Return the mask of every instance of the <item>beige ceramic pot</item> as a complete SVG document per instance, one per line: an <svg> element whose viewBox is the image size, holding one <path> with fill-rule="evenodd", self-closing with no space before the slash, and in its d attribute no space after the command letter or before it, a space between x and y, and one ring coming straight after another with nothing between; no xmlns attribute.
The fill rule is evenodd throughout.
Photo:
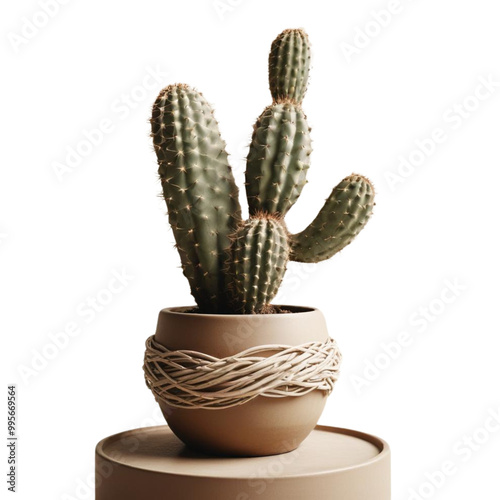
<svg viewBox="0 0 500 500"><path fill-rule="evenodd" d="M294 397L272 398L260 396L242 405L223 409L192 409L176 408L161 402L160 407L172 431L191 448L213 454L236 456L258 456L278 454L294 450L313 430L324 408L327 397L325 391L315 390L305 395ZM171 350L193 350L220 358L232 356L254 346L277 344L293 346L315 341L324 341L329 337L323 315L318 309L284 306L291 313L285 314L245 315L201 314L189 312L191 307L163 309L160 313L154 340Z"/></svg>

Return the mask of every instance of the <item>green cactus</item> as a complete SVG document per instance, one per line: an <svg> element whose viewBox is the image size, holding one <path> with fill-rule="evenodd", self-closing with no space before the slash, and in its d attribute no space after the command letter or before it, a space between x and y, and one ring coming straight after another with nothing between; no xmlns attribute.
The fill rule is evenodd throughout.
<svg viewBox="0 0 500 500"><path fill-rule="evenodd" d="M301 29L287 29L276 38L272 44L269 59L269 84L273 100L277 101L285 98L293 100L298 103L301 103L306 92L310 67L311 51L307 34Z"/></svg>
<svg viewBox="0 0 500 500"><path fill-rule="evenodd" d="M225 288L224 277L220 272L225 260L225 252L230 244L229 236L237 227L241 219L237 188L227 160L227 154L212 110L202 95L186 85L171 85L162 90L154 104L151 122L153 141L159 164L159 174L168 210L169 219L180 255L184 274L188 278L192 294L201 310L216 312L225 307L224 292Z"/></svg>
<svg viewBox="0 0 500 500"><path fill-rule="evenodd" d="M272 299L276 294L282 281L285 272L289 254L288 234L282 221L265 213L247 220L236 232L233 237L232 251L228 259L227 273L229 277L228 286L231 296L231 309L236 312L251 313L257 313L264 312Z"/></svg>
<svg viewBox="0 0 500 500"><path fill-rule="evenodd" d="M262 211L270 213L277 213L283 216L297 200L306 182L306 174L309 167L309 157L312 151L309 127L304 114L300 106L289 101L281 101L266 108L256 122L247 160L246 181L246 191L251 215Z"/></svg>
<svg viewBox="0 0 500 500"><path fill-rule="evenodd" d="M367 223L371 215L374 204L374 189L369 180L360 175L352 174L336 186L313 222L301 232L290 236L291 244L291 260L310 263L326 260L349 244Z"/></svg>
<svg viewBox="0 0 500 500"><path fill-rule="evenodd" d="M270 304L282 281L288 261L319 262L332 256L350 243L366 224L371 215L374 204L374 188L364 176L352 174L336 186L313 222L301 232L289 235L283 218L297 200L305 184L310 161L311 147L310 130L301 106L306 91L310 64L310 47L308 38L304 30L296 29L282 32L272 44L269 60L269 82L273 103L265 109L256 122L248 154L245 183L250 215L249 220L242 222L237 189L213 112L203 96L186 85L174 85L164 88L155 102L151 121L153 141L159 164L159 173L168 210L169 219L181 258L182 267L200 311L207 313L262 313L275 311Z"/></svg>

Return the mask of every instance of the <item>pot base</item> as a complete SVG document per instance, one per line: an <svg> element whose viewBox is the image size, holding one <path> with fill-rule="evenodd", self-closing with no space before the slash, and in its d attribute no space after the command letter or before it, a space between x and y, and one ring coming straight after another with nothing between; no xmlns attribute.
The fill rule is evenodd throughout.
<svg viewBox="0 0 500 500"><path fill-rule="evenodd" d="M316 424L324 408L328 396L322 391L315 391L303 396L274 399L259 397L243 405L221 410L196 410L172 408L160 402L161 409L173 433L192 449L212 454L230 456L263 456L280 454L295 450L309 434Z"/></svg>
<svg viewBox="0 0 500 500"><path fill-rule="evenodd" d="M207 500L311 500L390 500L390 452L387 443L373 436L350 430L319 426L314 430L296 451L277 456L254 458L225 458L203 455L190 450L178 439L166 425L133 430L112 436L101 441L96 447L96 500L163 500L167 497L177 500L188 500L200 498Z"/></svg>

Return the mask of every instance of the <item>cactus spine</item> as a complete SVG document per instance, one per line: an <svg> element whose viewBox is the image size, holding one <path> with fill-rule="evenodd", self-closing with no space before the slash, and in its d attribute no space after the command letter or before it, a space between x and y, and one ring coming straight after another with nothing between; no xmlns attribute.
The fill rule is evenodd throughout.
<svg viewBox="0 0 500 500"><path fill-rule="evenodd" d="M271 303L282 281L288 261L317 262L327 259L349 244L367 223L374 205L374 190L369 180L360 175L352 174L336 186L316 217L307 228L296 234L289 234L283 218L297 200L305 184L310 162L311 147L310 130L301 105L307 89L311 52L308 37L303 30L295 29L282 32L272 44L269 59L269 84L273 102L262 113L255 124L247 160L245 183L250 215L250 219L242 223L237 189L213 112L203 96L186 85L174 85L164 88L155 102L151 121L153 141L158 160L160 179L184 273L189 281L192 293L201 312L246 313L274 312Z"/></svg>

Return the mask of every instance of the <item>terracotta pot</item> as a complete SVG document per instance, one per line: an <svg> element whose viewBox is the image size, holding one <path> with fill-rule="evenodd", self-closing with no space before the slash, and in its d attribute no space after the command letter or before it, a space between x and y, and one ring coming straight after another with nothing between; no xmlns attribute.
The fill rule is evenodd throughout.
<svg viewBox="0 0 500 500"><path fill-rule="evenodd" d="M260 456L277 454L295 450L314 428L324 408L327 396L324 391L316 390L306 395L297 397L269 398L260 396L242 405L225 409L179 409L162 402L160 406L170 428L189 447L204 452L234 456ZM221 358L233 355L255 346L273 344L298 345L314 341L325 341L328 337L325 319L318 309L290 306L282 306L292 312L288 314L232 315L190 313L191 307L167 308L160 312L155 338L157 342L171 350L193 350Z"/></svg>

